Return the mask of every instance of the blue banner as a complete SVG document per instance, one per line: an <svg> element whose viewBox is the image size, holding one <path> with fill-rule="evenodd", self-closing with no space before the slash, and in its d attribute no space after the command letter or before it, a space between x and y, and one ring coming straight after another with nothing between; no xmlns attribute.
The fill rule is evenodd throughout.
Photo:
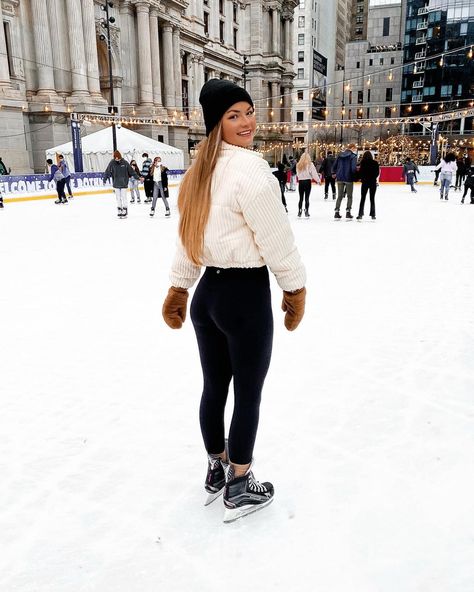
<svg viewBox="0 0 474 592"><path fill-rule="evenodd" d="M80 122L73 119L72 118L71 123L72 140L73 150L74 167L76 174L84 171L83 163L82 148L80 126Z"/></svg>
<svg viewBox="0 0 474 592"><path fill-rule="evenodd" d="M18 176L10 175L0 176L0 193L8 194L12 194L56 192L56 183L53 181L48 181L50 174L42 175L24 175ZM103 188L104 185L110 187L110 180L105 185L102 181L103 173L99 172L93 173L77 173L71 175L71 189L77 189L93 187Z"/></svg>

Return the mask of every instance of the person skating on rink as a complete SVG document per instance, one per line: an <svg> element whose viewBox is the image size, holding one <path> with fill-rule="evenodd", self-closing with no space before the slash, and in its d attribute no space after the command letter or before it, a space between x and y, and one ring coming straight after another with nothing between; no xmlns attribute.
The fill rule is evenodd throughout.
<svg viewBox="0 0 474 592"><path fill-rule="evenodd" d="M325 190L324 199L328 199L329 186L331 186L332 192L332 197L334 201L336 198L336 188L335 179L332 174L332 170L334 165L335 159L333 155L332 151L328 151L320 166L319 171L324 177L325 186Z"/></svg>
<svg viewBox="0 0 474 592"><path fill-rule="evenodd" d="M150 174L150 169L152 164L152 160L147 153L143 153L142 156L143 160L141 174L144 180L144 186L145 198L144 203L151 203L153 195L153 187L154 185L153 178Z"/></svg>
<svg viewBox="0 0 474 592"><path fill-rule="evenodd" d="M73 198L71 187L71 174L66 161L63 155L58 155L58 165L60 170L64 177L65 181L65 186L68 191L68 195L69 199Z"/></svg>
<svg viewBox="0 0 474 592"><path fill-rule="evenodd" d="M141 203L140 193L139 188L139 180L134 177L129 177L129 187L131 195L130 203L135 203L136 198L137 203ZM130 163L131 168L135 171L136 174L140 176L140 171L137 164L135 160L132 160Z"/></svg>
<svg viewBox="0 0 474 592"><path fill-rule="evenodd" d="M448 196L453 177L457 170L456 157L454 153L451 152L446 154L445 158L442 158L440 164L436 168L440 170L440 199L448 200Z"/></svg>
<svg viewBox="0 0 474 592"><path fill-rule="evenodd" d="M127 190L130 176L140 180L139 174L129 165L131 164L122 158L120 151L116 150L113 154L113 158L110 162L103 176L103 180L104 184L109 178L111 178L117 202L118 212L118 218L126 218L128 214Z"/></svg>
<svg viewBox="0 0 474 592"><path fill-rule="evenodd" d="M464 192L460 203L464 203L468 190L471 192L470 197L470 204L474 204L474 165L471 165L466 171L466 175L464 183Z"/></svg>
<svg viewBox="0 0 474 592"><path fill-rule="evenodd" d="M435 176L434 182L433 184L434 186L438 186L439 185L438 181L439 179L440 171L439 169L435 169L431 172L434 172ZM435 166L438 166L440 163L440 157L437 157L436 159Z"/></svg>
<svg viewBox="0 0 474 592"><path fill-rule="evenodd" d="M272 173L277 179L280 185L281 197L282 203L284 207L286 212L288 212L286 200L285 195L286 184L287 174L285 170L285 165L281 162L277 162L277 170Z"/></svg>
<svg viewBox="0 0 474 592"><path fill-rule="evenodd" d="M68 202L64 189L65 185L65 179L58 165L54 164L53 163L52 159L47 159L47 164L50 169L50 175L48 179L49 183L54 180L56 187L58 198L55 202L57 204L67 204Z"/></svg>
<svg viewBox="0 0 474 592"><path fill-rule="evenodd" d="M353 219L351 212L353 195L353 189L354 181L357 171L357 164L356 145L351 143L348 148L339 154L334 163L332 173L337 183L338 195L335 210L335 219L341 219L340 210L342 201L347 195L346 219Z"/></svg>
<svg viewBox="0 0 474 592"><path fill-rule="evenodd" d="M364 209L367 192L369 192L370 202L370 217L374 220L376 219L375 202L375 196L377 188L377 181L380 174L380 169L379 164L373 157L372 153L369 151L365 151L362 157L359 168L359 177L362 183L361 188L361 198L357 220L362 220L364 213Z"/></svg>
<svg viewBox="0 0 474 592"><path fill-rule="evenodd" d="M456 162L457 167L456 172L455 184L454 191L458 190L461 191L464 180L466 175L466 171L465 160L462 153L457 156Z"/></svg>
<svg viewBox="0 0 474 592"><path fill-rule="evenodd" d="M170 276L172 286L163 304L163 318L172 329L180 329L186 317L188 291L199 278L202 265L206 268L195 291L191 306L191 318L197 338L204 381L204 386L200 406L200 424L205 447L208 454L208 471L205 483L209 503L223 491L225 510L224 522L229 522L268 505L273 500L274 490L272 483L258 483L252 472L253 451L259 418L261 392L270 362L273 336L273 322L268 268L273 272L283 293L286 328L291 331L297 328L304 314L306 274L286 215L281 205L278 183L262 155L251 150L256 129L253 101L246 90L227 80L210 79L203 87L200 94L207 136L199 146L197 157L181 183L178 200L179 220L179 241ZM228 441L228 453L225 444L224 412L231 379L234 385L234 406Z"/></svg>
<svg viewBox="0 0 474 592"><path fill-rule="evenodd" d="M303 198L305 205L305 217L309 219L309 202L312 185L312 180L321 185L320 177L308 153L306 151L300 158L296 167L298 179L298 187L299 195L298 212L297 214L300 218L302 214Z"/></svg>
<svg viewBox="0 0 474 592"><path fill-rule="evenodd" d="M412 193L418 193L414 185L417 181L416 176L417 172L419 175L419 170L415 162L409 157L407 157L403 166L403 174L406 184L410 186Z"/></svg>
<svg viewBox="0 0 474 592"><path fill-rule="evenodd" d="M165 216L170 217L170 211L169 204L165 195L165 187L167 188L168 184L167 177L167 173L168 169L161 163L161 158L156 156L150 169L150 174L154 180L153 199L150 214L153 218L155 211L156 203L159 196L161 197L165 206Z"/></svg>
<svg viewBox="0 0 474 592"><path fill-rule="evenodd" d="M1 156L0 158L0 176L1 176L9 175L11 172L11 168L7 167L3 161Z"/></svg>
<svg viewBox="0 0 474 592"><path fill-rule="evenodd" d="M3 195L0 189L0 209L4 209Z"/></svg>

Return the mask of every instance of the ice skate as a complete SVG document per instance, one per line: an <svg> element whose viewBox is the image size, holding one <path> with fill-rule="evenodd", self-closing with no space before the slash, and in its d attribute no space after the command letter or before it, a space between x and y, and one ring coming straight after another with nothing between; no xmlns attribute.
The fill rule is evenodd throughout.
<svg viewBox="0 0 474 592"><path fill-rule="evenodd" d="M212 455L208 455L208 467L205 485L205 489L208 494L207 498L204 504L206 506L210 504L223 493L225 484L225 468L227 465L221 458Z"/></svg>
<svg viewBox="0 0 474 592"><path fill-rule="evenodd" d="M352 220L353 218L353 217L350 211L347 211L346 214L346 219Z"/></svg>
<svg viewBox="0 0 474 592"><path fill-rule="evenodd" d="M223 496L225 508L225 513L223 521L226 523L232 522L242 517L260 510L269 505L273 500L274 492L274 488L272 484L268 482L260 483L255 479L250 466L245 475L236 478L232 464L226 470L226 483Z"/></svg>
<svg viewBox="0 0 474 592"><path fill-rule="evenodd" d="M297 215L299 217L301 217L302 213L302 211L303 210L299 209Z"/></svg>
<svg viewBox="0 0 474 592"><path fill-rule="evenodd" d="M308 218L310 217L309 210L307 209L305 209L305 217Z"/></svg>
<svg viewBox="0 0 474 592"><path fill-rule="evenodd" d="M362 221L363 217L362 215L358 215L356 219L356 220L361 221Z"/></svg>
<svg viewBox="0 0 474 592"><path fill-rule="evenodd" d="M166 210L165 217L170 217L170 210L168 207Z"/></svg>
<svg viewBox="0 0 474 592"><path fill-rule="evenodd" d="M340 211L336 211L334 217L336 220L340 220L342 218L339 212Z"/></svg>
<svg viewBox="0 0 474 592"><path fill-rule="evenodd" d="M118 208L118 211L117 216L120 218L122 218L123 214L122 213L122 208Z"/></svg>
<svg viewBox="0 0 474 592"><path fill-rule="evenodd" d="M152 208L150 212L150 217L153 217L155 212L154 208Z"/></svg>
<svg viewBox="0 0 474 592"><path fill-rule="evenodd" d="M128 209L126 208L122 208L122 218L126 218L128 214Z"/></svg>

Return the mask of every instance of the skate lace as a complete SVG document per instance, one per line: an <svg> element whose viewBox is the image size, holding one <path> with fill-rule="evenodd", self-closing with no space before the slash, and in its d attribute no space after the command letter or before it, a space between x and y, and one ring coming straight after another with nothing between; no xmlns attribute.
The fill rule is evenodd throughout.
<svg viewBox="0 0 474 592"><path fill-rule="evenodd" d="M215 458L209 457L209 466L211 470L213 470L217 469L219 465L221 460L218 456L218 458Z"/></svg>
<svg viewBox="0 0 474 592"><path fill-rule="evenodd" d="M252 471L249 475L249 489L257 493L266 493L267 491L266 487L259 482L255 479L253 474Z"/></svg>

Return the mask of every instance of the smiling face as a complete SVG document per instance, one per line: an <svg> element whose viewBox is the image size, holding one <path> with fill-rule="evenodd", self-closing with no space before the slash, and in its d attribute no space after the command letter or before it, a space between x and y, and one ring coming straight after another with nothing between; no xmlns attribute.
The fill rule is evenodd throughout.
<svg viewBox="0 0 474 592"><path fill-rule="evenodd" d="M222 119L222 137L225 142L238 146L246 148L252 144L256 129L256 123L254 109L247 101L241 101L231 106L225 113Z"/></svg>

